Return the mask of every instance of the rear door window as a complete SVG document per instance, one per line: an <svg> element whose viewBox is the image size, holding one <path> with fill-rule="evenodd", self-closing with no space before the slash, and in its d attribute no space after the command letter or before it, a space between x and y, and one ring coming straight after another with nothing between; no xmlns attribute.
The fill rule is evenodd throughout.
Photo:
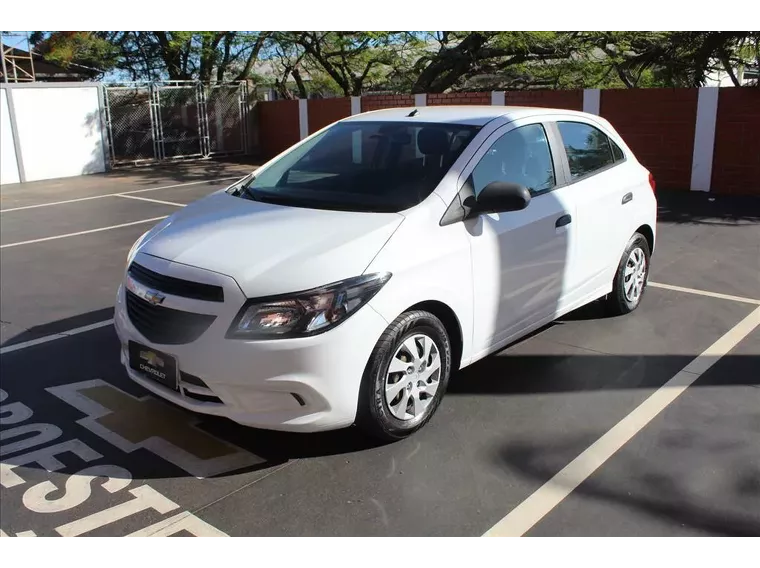
<svg viewBox="0 0 760 568"><path fill-rule="evenodd" d="M614 156L612 142L602 131L595 127L585 123L575 122L557 122L569 163L571 177L575 179L589 175L622 160L622 151L616 147L621 156L619 160Z"/></svg>

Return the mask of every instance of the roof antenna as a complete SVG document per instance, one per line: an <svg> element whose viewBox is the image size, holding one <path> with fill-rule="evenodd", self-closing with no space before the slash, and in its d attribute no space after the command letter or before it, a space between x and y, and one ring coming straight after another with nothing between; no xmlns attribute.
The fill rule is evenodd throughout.
<svg viewBox="0 0 760 568"><path fill-rule="evenodd" d="M418 112L417 108L416 110L415 108L414 110L410 112L407 116L407 117L411 117L415 116Z"/></svg>

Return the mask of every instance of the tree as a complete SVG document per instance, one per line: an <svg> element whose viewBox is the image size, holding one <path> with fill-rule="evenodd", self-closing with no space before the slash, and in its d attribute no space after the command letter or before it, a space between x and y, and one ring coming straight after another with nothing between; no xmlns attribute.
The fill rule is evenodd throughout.
<svg viewBox="0 0 760 568"><path fill-rule="evenodd" d="M487 74L495 75L517 65L549 59L558 60L566 59L572 51L572 35L552 32L455 32L441 31L430 34L427 39L430 44L437 43L437 49L428 51L419 58L412 69L416 77L411 89L413 93L425 93L442 92L459 86L471 77Z"/></svg>
<svg viewBox="0 0 760 568"><path fill-rule="evenodd" d="M307 60L321 69L332 79L345 96L360 95L368 87L382 82L398 62L402 60L406 51L420 42L411 32L339 32L288 32L289 41L299 46Z"/></svg>
<svg viewBox="0 0 760 568"><path fill-rule="evenodd" d="M308 97L307 89L301 74L301 70L305 53L290 32L278 32L273 35L272 48L273 54L269 60L272 64L272 68L275 75L273 85L282 98L288 99ZM298 93L293 92L289 85L290 76L294 79Z"/></svg>
<svg viewBox="0 0 760 568"><path fill-rule="evenodd" d="M33 32L30 36L30 42L35 51L42 54L45 59L65 68L74 67L80 72L84 70L89 71L90 78L95 78L116 66L119 55L119 47L108 38L91 32L75 32L54 32L46 36L43 32Z"/></svg>
<svg viewBox="0 0 760 568"><path fill-rule="evenodd" d="M741 84L736 70L749 65L760 65L760 32L610 32L606 31L534 32L451 31L417 32L308 31L304 32L174 31L60 32L34 32L31 39L34 49L59 65L87 69L93 78L113 74L133 80L239 80L252 77L256 62L266 60L273 71L275 88L285 97L305 97L321 91L357 95L376 89L429 94L454 90L610 87L694 87L704 85L709 75L718 70L726 70L735 85Z"/></svg>
<svg viewBox="0 0 760 568"><path fill-rule="evenodd" d="M709 75L717 70L726 70L735 86L741 85L733 69L746 63L742 53L748 46L757 45L758 32L710 32L582 32L578 37L581 44L601 50L605 55L608 64L627 88L641 86L641 79L648 76L661 86L684 87L698 87L704 85Z"/></svg>
<svg viewBox="0 0 760 568"><path fill-rule="evenodd" d="M744 38L740 40L739 45L736 51L736 55L743 70L750 66L754 67L755 73L760 72L760 32L751 32ZM751 84L760 88L760 78L756 78Z"/></svg>
<svg viewBox="0 0 760 568"><path fill-rule="evenodd" d="M120 32L33 32L31 40L35 49L43 54L45 58L63 65L88 62L102 74L109 72L121 72L133 80L156 80L160 79L179 80L241 80L248 77L271 33L267 32L247 32L225 31L220 32L156 31L124 31Z"/></svg>

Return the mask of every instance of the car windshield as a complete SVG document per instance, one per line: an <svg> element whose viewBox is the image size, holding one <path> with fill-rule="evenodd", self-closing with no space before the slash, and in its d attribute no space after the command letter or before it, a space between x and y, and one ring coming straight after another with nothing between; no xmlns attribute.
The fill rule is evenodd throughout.
<svg viewBox="0 0 760 568"><path fill-rule="evenodd" d="M397 212L418 204L433 191L450 167L477 132L478 126L414 122L350 121L335 124L307 142L285 154L256 175L231 188L235 194L259 201L304 207L354 211Z"/></svg>

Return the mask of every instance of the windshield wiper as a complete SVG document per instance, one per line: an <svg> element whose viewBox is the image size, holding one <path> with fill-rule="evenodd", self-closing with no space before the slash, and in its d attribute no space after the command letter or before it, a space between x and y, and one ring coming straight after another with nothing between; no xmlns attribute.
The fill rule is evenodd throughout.
<svg viewBox="0 0 760 568"><path fill-rule="evenodd" d="M255 179L256 178L252 176L250 180L241 185L237 192L237 196L244 196L244 197L254 201L259 201L256 196L251 186Z"/></svg>

